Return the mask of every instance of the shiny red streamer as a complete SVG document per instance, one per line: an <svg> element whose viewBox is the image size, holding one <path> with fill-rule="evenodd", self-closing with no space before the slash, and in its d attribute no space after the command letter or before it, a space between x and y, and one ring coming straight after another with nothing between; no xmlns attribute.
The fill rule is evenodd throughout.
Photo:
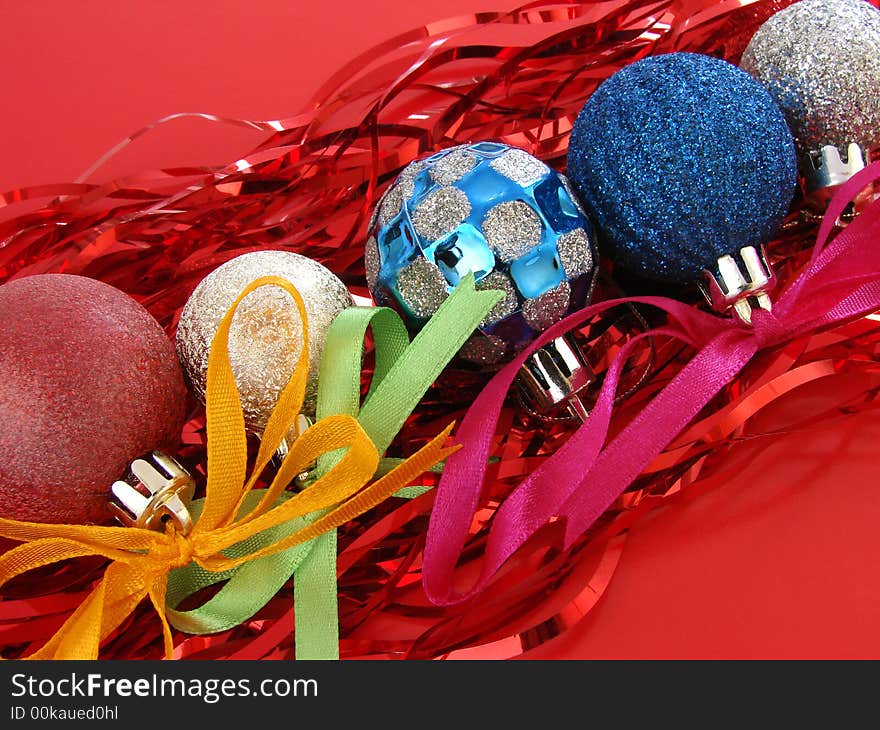
<svg viewBox="0 0 880 730"><path fill-rule="evenodd" d="M269 248L295 251L319 260L340 276L354 293L365 295L362 242L370 211L386 186L409 161L430 151L477 139L495 139L524 148L562 170L573 120L591 91L619 68L647 55L678 50L701 52L737 61L749 38L765 19L792 0L611 0L607 2L553 2L538 0L512 12L472 15L435 23L392 38L339 70L297 117L259 122L199 115L211 123L245 126L267 136L250 154L227 165L145 171L108 184L88 182L104 161L159 125L172 123L179 115L160 120L123 141L74 183L23 188L0 195L0 280L60 270L99 278L137 297L173 335L179 311L196 284L219 264L246 251ZM421 558L432 493L410 501L392 500L340 530L339 572L342 658L529 657L529 650L559 636L589 613L609 584L625 546L627 528L660 503L693 498L724 485L738 447L763 450L783 433L812 427L875 406L880 379L880 324L869 317L762 354L656 459L592 529L567 550L561 550L561 528L553 523L537 533L482 595L460 606L442 608L429 604L421 588ZM475 578L493 513L512 487L558 449L572 431L572 423L534 419L513 397L503 411L481 508L474 519L460 571ZM6 657L27 654L71 613L102 568L99 563L79 561L19 579L4 589L0 604L0 649ZM294 601L286 587L251 620L220 635L175 638L179 658L291 659ZM451 418L460 417L489 375L461 364L449 368L407 423L391 450L400 456L412 452ZM859 372L868 385L768 433L756 429L752 417L787 392L816 380ZM687 357L676 342L659 340L633 355L628 396L611 426L625 422L678 372ZM147 609L135 613L102 650L105 658L155 658L161 656L161 628ZM770 252L785 282L803 267L816 224L799 201ZM640 324L629 312L617 312L578 331L600 373ZM204 412L195 405L178 453L203 477L205 465ZM598 296L616 296L607 272Z"/></svg>

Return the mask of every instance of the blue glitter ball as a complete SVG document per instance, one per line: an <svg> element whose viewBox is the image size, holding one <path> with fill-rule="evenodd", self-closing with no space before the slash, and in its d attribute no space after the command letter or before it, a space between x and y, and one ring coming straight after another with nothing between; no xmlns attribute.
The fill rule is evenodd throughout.
<svg viewBox="0 0 880 730"><path fill-rule="evenodd" d="M763 245L777 233L791 203L797 182L797 164L793 138L782 113L770 95L746 73L724 61L698 54L676 53L647 58L626 67L605 81L585 104L578 117L571 136L567 162L569 176L600 229L603 249L622 267L655 281L675 283L695 282L703 269L714 271L718 257L737 253L742 247Z"/></svg>
<svg viewBox="0 0 880 730"><path fill-rule="evenodd" d="M554 323L586 303L592 287L594 267L594 242L592 229L565 178L523 150L497 143L482 142L450 148L409 164L388 189L374 212L365 252L365 265L369 287L377 303L397 308L414 331L422 327L464 276L473 271L479 289L502 289L504 295L459 353L466 360L487 364L504 361Z"/></svg>

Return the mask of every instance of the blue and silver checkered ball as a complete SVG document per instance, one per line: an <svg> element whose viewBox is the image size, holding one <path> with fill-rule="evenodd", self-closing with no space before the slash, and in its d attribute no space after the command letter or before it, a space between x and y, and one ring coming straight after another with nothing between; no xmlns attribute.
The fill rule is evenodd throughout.
<svg viewBox="0 0 880 730"><path fill-rule="evenodd" d="M498 143L482 142L451 148L416 161L405 168L380 201L371 221L365 256L367 281L376 303L395 307L415 331L425 324L463 277L473 271L479 289L500 289L505 294L461 350L463 359L489 365L507 359L547 328L586 303L591 290L594 268L594 239L592 229L565 178L523 150Z"/></svg>

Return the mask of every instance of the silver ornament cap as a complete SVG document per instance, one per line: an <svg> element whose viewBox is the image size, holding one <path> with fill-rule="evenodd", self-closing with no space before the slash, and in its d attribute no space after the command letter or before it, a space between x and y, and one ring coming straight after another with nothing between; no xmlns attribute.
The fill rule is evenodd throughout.
<svg viewBox="0 0 880 730"><path fill-rule="evenodd" d="M564 407L571 415L584 422L589 418L589 412L581 398L585 392L596 379L595 373L586 361L581 350L572 336L564 335L554 339L536 351L523 363L517 376L517 383L527 402L531 406L540 414L546 414L559 407Z"/></svg>
<svg viewBox="0 0 880 730"><path fill-rule="evenodd" d="M767 259L766 253L763 247L748 246L740 249L738 256L724 255L717 259L715 270L703 270L700 288L713 310L722 314L731 312L742 322L748 325L752 324L752 312L757 309L772 311L772 304L769 294L777 285L777 278Z"/></svg>
<svg viewBox="0 0 880 730"><path fill-rule="evenodd" d="M178 327L176 342L178 355L194 394L204 402L209 354L212 341L221 320L243 289L254 280L267 276L279 276L291 282L302 295L308 319L309 341L309 372L303 409L307 415L313 416L316 403L318 368L327 332L338 314L354 302L342 281L318 262L292 252L272 250L247 253L226 262L203 279L184 306ZM258 433L262 431L292 373L302 351L303 329L298 309L290 294L277 286L264 286L252 292L242 300L233 318L229 338L229 356L239 393L246 424L249 429Z"/></svg>
<svg viewBox="0 0 880 730"><path fill-rule="evenodd" d="M843 158L840 150L834 145L824 145L817 151L812 151L808 153L803 166L803 171L806 191L822 208L826 207L836 187L845 182L858 172L866 167L865 151L858 144L852 142L847 145Z"/></svg>
<svg viewBox="0 0 880 730"><path fill-rule="evenodd" d="M797 144L807 193L840 184L860 170L880 142L880 11L865 0L801 0L775 14L760 27L744 51L740 65L766 88L783 110Z"/></svg>

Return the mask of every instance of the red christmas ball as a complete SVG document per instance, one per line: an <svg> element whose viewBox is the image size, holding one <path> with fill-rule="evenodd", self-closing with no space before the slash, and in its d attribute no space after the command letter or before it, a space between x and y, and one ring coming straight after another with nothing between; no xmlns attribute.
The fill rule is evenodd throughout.
<svg viewBox="0 0 880 730"><path fill-rule="evenodd" d="M147 451L176 445L186 413L186 391L174 346L154 318L137 302L114 287L92 279L74 275L48 274L19 279L0 286L0 491L0 517L39 522L87 524L109 522L108 496L111 483L124 475L130 462Z"/></svg>

